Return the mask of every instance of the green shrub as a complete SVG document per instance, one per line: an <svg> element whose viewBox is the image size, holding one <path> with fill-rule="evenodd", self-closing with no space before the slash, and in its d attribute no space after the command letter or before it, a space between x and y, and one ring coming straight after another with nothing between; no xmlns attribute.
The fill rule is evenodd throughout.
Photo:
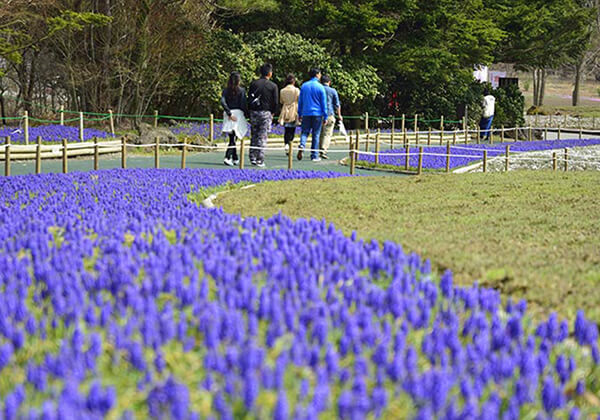
<svg viewBox="0 0 600 420"><path fill-rule="evenodd" d="M329 74L332 78L332 86L338 90L344 113L355 113L359 114L365 111L369 104L379 92L381 80L377 74L377 69L361 61L347 57L338 59L329 54L325 48L316 41L304 37L300 35L271 29L266 31L252 33L245 36L245 40L260 62L270 62L274 68L274 75L273 80L281 86L288 73L294 73L300 84L307 79L309 70L315 66L320 67L324 74Z"/></svg>
<svg viewBox="0 0 600 420"><path fill-rule="evenodd" d="M213 111L220 118L221 109L219 102L222 89L226 86L229 75L233 71L239 71L242 75L242 85L247 88L254 77L259 64L257 57L249 46L245 44L240 36L225 30L219 30L211 33L204 44L199 45L197 49L188 51L181 61L175 64L179 77L172 81L174 94L168 98L163 98L164 102L161 108L172 115L199 115L206 116Z"/></svg>
<svg viewBox="0 0 600 420"><path fill-rule="evenodd" d="M507 127L523 126L525 122L523 114L525 103L525 98L517 85L510 85L506 87L497 89L492 93L496 98L496 108L494 122L494 126L499 127L503 125Z"/></svg>

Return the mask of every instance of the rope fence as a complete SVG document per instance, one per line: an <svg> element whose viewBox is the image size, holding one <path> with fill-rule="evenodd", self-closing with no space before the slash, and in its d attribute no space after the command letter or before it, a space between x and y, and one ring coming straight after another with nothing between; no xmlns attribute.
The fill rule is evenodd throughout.
<svg viewBox="0 0 600 420"><path fill-rule="evenodd" d="M551 160L544 156L524 156L529 152L510 151L510 143L505 144L505 151L481 149L454 145L458 135L465 135L472 140L471 134L475 133L479 136L479 130L461 130L429 132L427 134L436 134L442 138L442 145L446 145L446 153L436 151L427 151L428 146L440 148L430 143L419 144L418 132L411 133L411 139L406 130L402 133L402 141L396 144L400 147L404 147L406 151L392 152L381 152L380 148L384 134L379 131L373 137L368 131L364 133L357 130L346 137L337 135L337 140L342 139L349 145L347 149L334 149L327 151L333 154L348 155L341 162L349 166L350 174L354 174L361 156L372 156L377 166L382 156L405 158L404 172L420 174L423 172L423 158L428 156L445 158L445 172L449 173L451 168L450 159L455 158L472 160L473 164L483 166L483 172L487 171L488 163L505 160L505 171L509 170L510 162L527 161L536 161L551 162L554 170L560 165L567 171L569 163L581 163L600 164L600 157L596 159L581 159L585 155L569 153L569 148L560 148L563 152L561 157L554 151ZM32 145L12 144L10 137L6 137L6 143L0 146L0 160L4 160L5 175L10 176L11 160L36 159L36 173L41 173L41 164L43 159L62 158L63 173L68 173L68 158L87 155L94 155L94 169L98 169L100 154L121 154L121 165L124 170L127 166L127 149L153 149L156 169L160 167L160 149L181 149L181 169L186 167L187 152L191 150L224 151L229 147L224 143L205 145L191 144L186 137L182 143L161 143L159 138L152 144L130 144L125 137L118 140L101 141L97 138L87 142L69 143L64 138L61 144L42 144L41 136L37 138L37 143ZM284 151L288 152L288 170L293 168L294 147L278 146L258 147L247 145L247 139L240 143L240 169L244 169L244 160L245 150L262 150L267 152ZM410 147L418 147L418 165L410 165L410 159L414 154ZM527 127L524 128L501 128L502 132L525 130L527 133L535 129ZM480 155L460 153L460 150L478 151ZM320 152L320 149L302 148L303 152ZM451 148L459 149L459 153L452 153ZM375 151L371 151L370 145L374 146ZM386 134L393 137L394 132ZM361 151L361 142L365 147ZM445 134L452 134L449 139ZM559 149L547 149L550 151Z"/></svg>

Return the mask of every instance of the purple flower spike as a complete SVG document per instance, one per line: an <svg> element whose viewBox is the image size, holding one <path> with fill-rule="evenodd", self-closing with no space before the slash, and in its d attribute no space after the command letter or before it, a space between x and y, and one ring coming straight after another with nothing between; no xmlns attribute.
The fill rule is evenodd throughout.
<svg viewBox="0 0 600 420"><path fill-rule="evenodd" d="M277 401L275 405L273 416L274 420L288 420L288 405L287 398L284 391L279 391L277 398Z"/></svg>

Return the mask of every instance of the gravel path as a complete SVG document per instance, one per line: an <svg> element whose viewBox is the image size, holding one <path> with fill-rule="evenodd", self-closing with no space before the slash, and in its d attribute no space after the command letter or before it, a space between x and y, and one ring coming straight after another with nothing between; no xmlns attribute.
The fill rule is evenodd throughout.
<svg viewBox="0 0 600 420"><path fill-rule="evenodd" d="M557 153L557 164L559 170L564 170L564 149L511 154L510 161L509 170L528 170L553 169L553 153ZM568 170L593 170L600 171L600 146L588 146L568 149ZM505 170L505 160L504 155L488 160L488 171L493 172L501 172ZM483 164L479 163L472 166L463 172L483 172Z"/></svg>

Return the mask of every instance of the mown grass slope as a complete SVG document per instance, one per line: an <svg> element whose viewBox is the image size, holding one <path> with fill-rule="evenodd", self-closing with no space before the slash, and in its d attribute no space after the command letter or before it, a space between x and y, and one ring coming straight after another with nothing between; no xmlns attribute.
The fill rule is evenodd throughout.
<svg viewBox="0 0 600 420"><path fill-rule="evenodd" d="M460 283L467 284L475 282L496 288L506 297L525 298L538 313L557 312L572 319L577 309L583 308L590 317L600 322L600 173L515 172L495 174L437 175L409 178L351 178L327 180L300 180L281 183L266 183L251 189L224 194L216 202L229 212L240 212L246 216L268 216L280 211L293 218L323 218L349 233L355 229L360 237L397 241L407 249L430 259L438 270L452 269Z"/></svg>

